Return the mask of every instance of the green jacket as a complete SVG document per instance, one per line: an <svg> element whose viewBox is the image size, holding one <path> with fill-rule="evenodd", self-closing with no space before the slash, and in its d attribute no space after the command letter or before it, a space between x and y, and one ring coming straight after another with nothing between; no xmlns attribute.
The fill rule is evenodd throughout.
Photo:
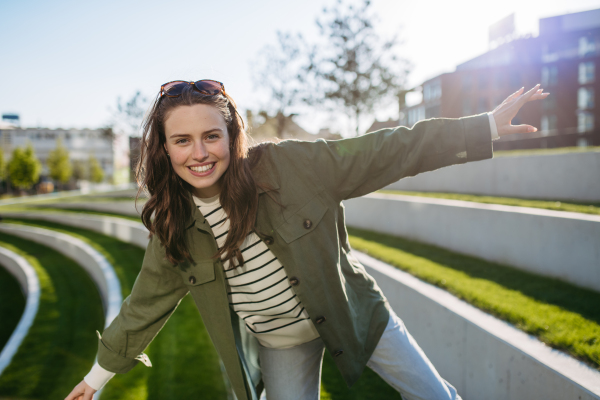
<svg viewBox="0 0 600 400"><path fill-rule="evenodd" d="M268 194L260 189L256 231L283 265L293 287L349 386L357 381L386 326L389 316L389 305L374 280L351 254L345 225L343 200L367 194L405 177L451 165L492 158L492 146L488 115L480 115L456 119L432 119L419 122L412 128L402 127L385 129L354 138L331 141L306 142L291 140L268 145L253 172L256 180L270 188ZM185 295L190 291L227 373L238 400L257 399L256 387L260 381L256 339L247 333L243 324L229 306L222 263L209 258L217 251L214 235L199 210L195 206L193 217L187 221L186 239L195 264L183 263L175 267L164 258L164 248L154 235L149 242L140 271L130 295L123 303L119 314L99 339L98 364L111 372L126 373L140 361L150 365L143 351L157 334ZM278 205L270 195L284 206Z"/></svg>

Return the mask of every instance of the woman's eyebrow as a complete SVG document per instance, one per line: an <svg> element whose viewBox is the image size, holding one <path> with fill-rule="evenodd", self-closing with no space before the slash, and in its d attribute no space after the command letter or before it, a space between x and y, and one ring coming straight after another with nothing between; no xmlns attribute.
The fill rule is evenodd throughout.
<svg viewBox="0 0 600 400"><path fill-rule="evenodd" d="M191 136L190 134L182 133L177 133L169 136L169 139L180 137L187 137ZM201 135L203 135L214 132L222 132L224 131L220 128L213 128L203 132L202 133Z"/></svg>

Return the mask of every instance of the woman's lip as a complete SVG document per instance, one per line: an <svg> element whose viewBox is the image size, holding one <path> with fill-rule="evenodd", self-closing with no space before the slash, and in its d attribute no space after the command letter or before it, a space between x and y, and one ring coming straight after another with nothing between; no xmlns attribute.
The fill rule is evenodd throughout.
<svg viewBox="0 0 600 400"><path fill-rule="evenodd" d="M209 175L215 170L216 162L214 162L212 168L207 171L203 172L197 172L193 171L189 166L188 169L192 175L196 176L201 177Z"/></svg>

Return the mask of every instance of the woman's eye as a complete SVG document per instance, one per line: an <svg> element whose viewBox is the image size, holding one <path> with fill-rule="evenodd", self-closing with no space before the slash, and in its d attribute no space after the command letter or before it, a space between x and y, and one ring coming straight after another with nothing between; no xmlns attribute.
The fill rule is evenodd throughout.
<svg viewBox="0 0 600 400"><path fill-rule="evenodd" d="M176 142L176 144L178 144L184 141L189 140L187 139L178 139Z"/></svg>
<svg viewBox="0 0 600 400"><path fill-rule="evenodd" d="M211 140L214 140L219 138L219 135L215 134L210 134L212 135L208 135L207 138Z"/></svg>

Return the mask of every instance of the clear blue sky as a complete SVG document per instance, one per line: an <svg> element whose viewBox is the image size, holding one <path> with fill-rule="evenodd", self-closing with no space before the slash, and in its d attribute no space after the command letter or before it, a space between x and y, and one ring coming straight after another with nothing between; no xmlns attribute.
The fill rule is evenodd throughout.
<svg viewBox="0 0 600 400"><path fill-rule="evenodd" d="M221 80L242 109L258 109L266 100L264 93L257 92L252 82L249 65L264 45L275 42L276 30L301 32L309 38L316 38L315 20L324 6L335 4L334 0L283 1L279 0L223 1L112 1L93 2L64 0L46 1L0 1L0 44L0 113L15 112L21 114L22 126L69 127L99 127L110 121L109 106L114 108L118 95L128 99L137 89L153 97L162 83L176 79L195 80L205 78ZM600 8L600 0L511 0L491 2L477 0L435 1L372 0L381 21L379 28L382 35L390 35L401 27L405 43L398 52L416 65L409 79L413 85L442 72L454 70L455 65L487 51L487 26L515 11L518 31L537 33L537 20L542 17ZM338 131L346 130L344 118L313 117L305 114L299 118L311 132L328 124ZM378 111L379 118L395 117L396 106L392 104Z"/></svg>

